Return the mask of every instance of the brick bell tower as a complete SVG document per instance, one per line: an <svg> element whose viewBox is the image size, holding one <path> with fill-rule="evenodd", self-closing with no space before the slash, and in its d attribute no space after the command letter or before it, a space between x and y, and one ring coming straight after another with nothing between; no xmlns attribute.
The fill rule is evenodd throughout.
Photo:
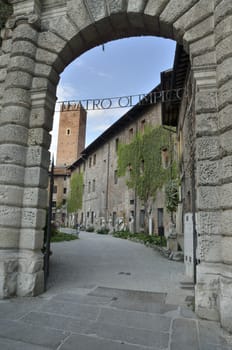
<svg viewBox="0 0 232 350"><path fill-rule="evenodd" d="M69 103L61 105L60 114L59 128L57 150L57 157L56 166L60 167L70 165L74 162L79 158L81 152L85 147L86 125L87 114L85 109L83 108L81 104L72 104Z"/></svg>

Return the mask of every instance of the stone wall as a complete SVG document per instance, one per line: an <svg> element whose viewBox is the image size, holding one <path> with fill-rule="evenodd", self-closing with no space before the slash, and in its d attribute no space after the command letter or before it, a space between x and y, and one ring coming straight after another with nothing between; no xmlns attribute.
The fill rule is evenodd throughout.
<svg viewBox="0 0 232 350"><path fill-rule="evenodd" d="M150 35L166 37L184 45L185 50L189 53L196 94L194 104L196 123L196 180L197 207L199 214L198 232L201 236L204 232L205 239L200 241L201 249L204 255L197 269L196 306L198 314L206 318L220 319L224 327L232 329L232 320L229 300L231 296L232 284L230 247L231 243L230 223L231 219L231 144L231 87L232 83L231 46L231 1L225 0L141 0L113 1L71 0L67 1L10 0L14 8L14 13L6 24L6 29L1 32L2 41L0 55L0 125L1 155L2 159L0 169L0 210L1 216L0 239L0 297L12 295L34 295L42 292L43 286L42 258L40 251L43 239L43 228L45 220L45 201L41 200L46 194L49 157L48 150L50 143L49 131L51 130L59 75L67 65L81 54L91 48L113 39L138 35Z"/></svg>

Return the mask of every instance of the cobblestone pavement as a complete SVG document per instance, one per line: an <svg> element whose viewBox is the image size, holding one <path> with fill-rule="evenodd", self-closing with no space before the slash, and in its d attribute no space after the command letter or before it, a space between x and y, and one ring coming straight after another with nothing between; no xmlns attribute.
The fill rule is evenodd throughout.
<svg viewBox="0 0 232 350"><path fill-rule="evenodd" d="M184 291L179 289L179 282L183 277L183 263L170 262L151 249L139 244L118 239L108 236L102 236L91 233L82 233L79 240L70 242L53 244L49 286L48 291L41 296L34 298L19 298L0 301L0 350L44 350L48 349L65 350L133 350L143 349L164 350L228 350L232 348L229 344L231 338L226 333L222 331L217 323L199 320L187 305L186 299L190 300L191 295L190 291Z"/></svg>

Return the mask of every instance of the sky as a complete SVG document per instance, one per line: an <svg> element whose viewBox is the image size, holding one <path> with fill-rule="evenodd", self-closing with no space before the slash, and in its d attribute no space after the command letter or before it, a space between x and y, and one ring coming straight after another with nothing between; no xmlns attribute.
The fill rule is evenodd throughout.
<svg viewBox="0 0 232 350"><path fill-rule="evenodd" d="M160 81L160 72L172 68L173 64L176 43L172 40L154 37L134 37L112 41L103 46L99 46L84 53L70 64L61 75L59 84L57 90L57 101L79 100L84 99L115 97L129 95L145 94L152 90ZM86 146L93 141L112 124L127 112L128 108L122 108L109 110L87 111L87 117ZM52 135L52 143L50 149L51 153L56 157L56 153L60 106L57 102L55 110Z"/></svg>

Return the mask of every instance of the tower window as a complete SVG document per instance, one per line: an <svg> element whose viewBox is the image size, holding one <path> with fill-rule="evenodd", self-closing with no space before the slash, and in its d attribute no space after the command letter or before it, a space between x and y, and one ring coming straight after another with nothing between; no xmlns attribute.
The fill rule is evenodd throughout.
<svg viewBox="0 0 232 350"><path fill-rule="evenodd" d="M66 135L70 135L71 133L71 129L69 128L67 129L66 130Z"/></svg>

